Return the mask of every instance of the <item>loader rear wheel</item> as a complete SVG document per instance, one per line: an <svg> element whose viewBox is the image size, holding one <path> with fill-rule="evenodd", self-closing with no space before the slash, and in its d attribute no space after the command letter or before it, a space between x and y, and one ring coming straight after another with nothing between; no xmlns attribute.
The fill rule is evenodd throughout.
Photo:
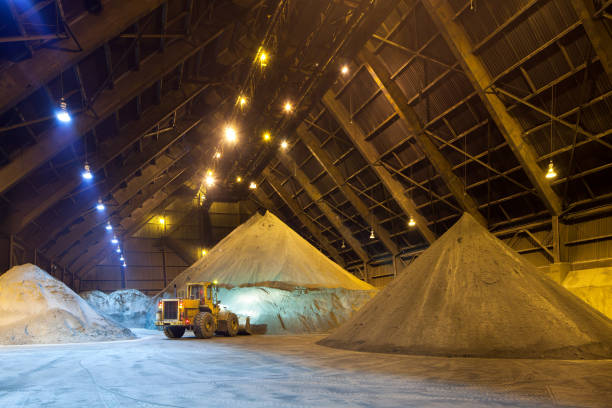
<svg viewBox="0 0 612 408"><path fill-rule="evenodd" d="M169 327L164 327L164 333L168 338L173 339L181 338L184 334L185 330L185 327L173 326L167 326Z"/></svg>
<svg viewBox="0 0 612 408"><path fill-rule="evenodd" d="M207 312L199 312L196 316L193 323L194 333L197 337L202 339L209 338L213 336L215 331L215 324L214 319L211 313Z"/></svg>
<svg viewBox="0 0 612 408"><path fill-rule="evenodd" d="M235 314L231 313L228 317L226 324L227 328L225 334L225 335L229 337L233 337L237 335L239 327L238 320L237 316Z"/></svg>

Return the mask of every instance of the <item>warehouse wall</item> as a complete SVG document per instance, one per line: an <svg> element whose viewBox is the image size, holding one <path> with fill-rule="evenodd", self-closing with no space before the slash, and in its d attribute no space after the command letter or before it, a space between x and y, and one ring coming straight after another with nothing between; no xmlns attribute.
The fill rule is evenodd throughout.
<svg viewBox="0 0 612 408"><path fill-rule="evenodd" d="M127 267L123 276L118 254L112 252L81 280L79 291L96 289L109 292L123 287L138 289L149 294L157 293L186 268L202 256L202 250L210 248L253 214L253 207L243 202L214 202L208 210L196 207L189 203L176 203L167 207L163 213L154 215L146 224L123 244ZM160 224L160 217L165 221Z"/></svg>

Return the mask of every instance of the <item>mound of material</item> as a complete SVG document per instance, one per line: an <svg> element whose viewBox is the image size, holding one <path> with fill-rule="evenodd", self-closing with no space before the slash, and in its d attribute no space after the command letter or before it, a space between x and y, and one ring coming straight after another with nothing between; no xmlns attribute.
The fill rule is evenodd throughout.
<svg viewBox="0 0 612 408"><path fill-rule="evenodd" d="M570 271L562 284L566 288L597 310L598 310L612 320L612 267L600 268L588 270L584 270Z"/></svg>
<svg viewBox="0 0 612 408"><path fill-rule="evenodd" d="M534 267L482 227L467 213L460 220L412 263L398 278L331 335L319 343L326 345L363 351L451 356L524 358L556 358L567 359L612 357L612 321L557 284L539 273Z"/></svg>
<svg viewBox="0 0 612 408"><path fill-rule="evenodd" d="M349 318L353 313L370 300L374 293L369 291L354 291L343 289L298 289L290 291L275 288L259 287L250 287L240 288L236 287L231 289L220 288L219 294L222 304L241 317L249 316L252 325L265 327L265 333L270 334L325 332L337 327Z"/></svg>
<svg viewBox="0 0 612 408"><path fill-rule="evenodd" d="M100 315L85 301L68 287L31 263L12 268L0 277L0 344L32 344L65 343L127 339L135 337L131 331Z"/></svg>
<svg viewBox="0 0 612 408"><path fill-rule="evenodd" d="M137 290L133 289L116 290L109 294L95 290L81 293L81 296L96 310L103 315L119 323L125 327L144 328L154 327L154 321L156 308L156 304L152 298Z"/></svg>
<svg viewBox="0 0 612 408"><path fill-rule="evenodd" d="M373 290L372 286L360 280L329 259L269 211L263 216L256 214L233 231L209 251L208 255L200 259L180 274L166 289L170 290L175 283L178 288L184 287L185 283L196 281L218 281L220 285L235 286L253 286L276 287L290 290L296 287L317 288L342 288L352 290Z"/></svg>

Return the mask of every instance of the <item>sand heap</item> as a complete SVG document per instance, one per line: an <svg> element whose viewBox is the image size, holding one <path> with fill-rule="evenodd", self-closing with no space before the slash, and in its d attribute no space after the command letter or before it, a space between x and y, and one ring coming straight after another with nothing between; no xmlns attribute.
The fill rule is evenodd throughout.
<svg viewBox="0 0 612 408"><path fill-rule="evenodd" d="M81 342L125 339L134 337L131 331L98 314L79 296L63 283L57 280L33 264L26 264L12 268L0 277L0 344L24 344Z"/></svg>
<svg viewBox="0 0 612 408"><path fill-rule="evenodd" d="M556 283L540 274L533 266L482 227L469 215L465 214L459 221L422 254L392 283L348 321L320 343L329 346L365 351L450 356L528 358L612 358L612 322Z"/></svg>
<svg viewBox="0 0 612 408"><path fill-rule="evenodd" d="M104 316L109 318L121 324L122 326L132 328L154 328L154 319L157 305L152 298L135 289L122 289L107 294L97 290L80 293L81 297L87 301L94 309Z"/></svg>
<svg viewBox="0 0 612 408"><path fill-rule="evenodd" d="M175 283L178 291L184 290L187 282L217 280L221 288L219 294L222 303L240 316L250 316L253 325L267 325L267 333L324 331L337 326L348 318L375 294L375 288L360 280L329 259L270 212L263 215L256 214L237 228L209 251L208 255L199 260L179 275L165 290L165 296L172 296Z"/></svg>

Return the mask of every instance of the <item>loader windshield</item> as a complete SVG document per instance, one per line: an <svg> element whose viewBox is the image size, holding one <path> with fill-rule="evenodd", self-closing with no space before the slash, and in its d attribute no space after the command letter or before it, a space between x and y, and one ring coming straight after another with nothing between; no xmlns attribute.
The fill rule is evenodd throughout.
<svg viewBox="0 0 612 408"><path fill-rule="evenodd" d="M195 300L196 299L201 299L203 296L203 289L202 285L193 285L189 287L189 299Z"/></svg>

